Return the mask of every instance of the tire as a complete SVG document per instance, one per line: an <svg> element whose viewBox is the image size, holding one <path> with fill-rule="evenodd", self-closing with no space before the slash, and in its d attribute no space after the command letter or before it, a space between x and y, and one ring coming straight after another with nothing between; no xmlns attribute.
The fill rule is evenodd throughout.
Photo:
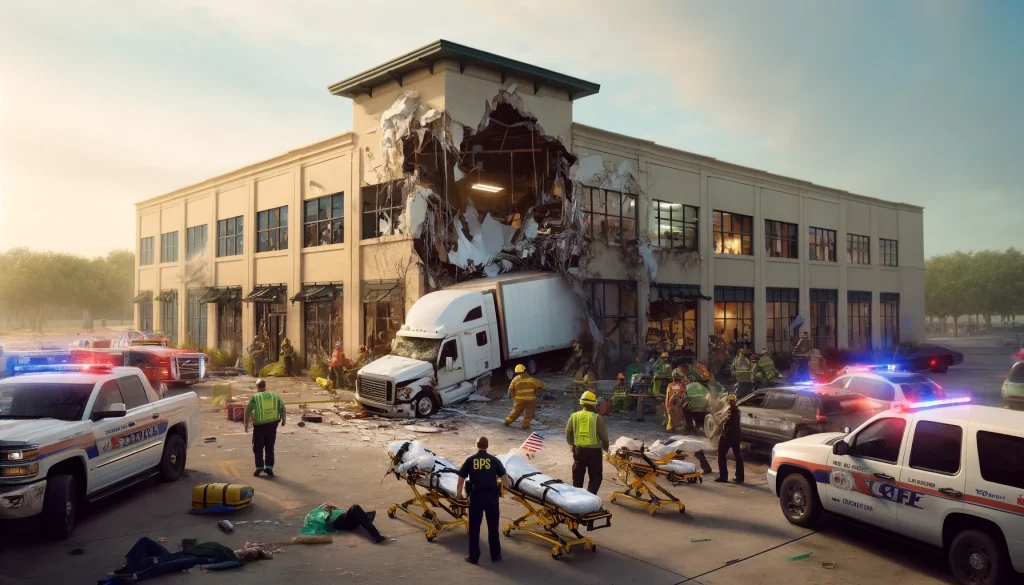
<svg viewBox="0 0 1024 585"><path fill-rule="evenodd" d="M514 365L508 365L505 369L505 377L507 381L511 382L515 376Z"/></svg>
<svg viewBox="0 0 1024 585"><path fill-rule="evenodd" d="M427 392L422 394L414 401L413 406L416 418L425 418L430 416L439 410L439 405L436 398L432 393Z"/></svg>
<svg viewBox="0 0 1024 585"><path fill-rule="evenodd" d="M79 500L77 481L74 475L67 474L55 474L47 479L43 509L41 517L42 526L45 536L50 539L57 540L65 539L71 536L78 510Z"/></svg>
<svg viewBox="0 0 1024 585"><path fill-rule="evenodd" d="M817 523L822 513L822 506L816 489L805 476L799 473L792 473L785 478L779 491L780 504L784 515L791 524L806 528L811 528Z"/></svg>
<svg viewBox="0 0 1024 585"><path fill-rule="evenodd" d="M948 555L949 567L957 583L963 585L994 585L1005 582L1010 570L1006 551L1001 541L995 538L987 531L975 529L966 529L956 535L949 546Z"/></svg>
<svg viewBox="0 0 1024 585"><path fill-rule="evenodd" d="M165 442L163 453L159 466L159 480L165 482L170 482L178 480L184 472L186 460L186 448L184 439L179 434L175 433L168 436Z"/></svg>
<svg viewBox="0 0 1024 585"><path fill-rule="evenodd" d="M538 370L538 365L535 359L529 359L526 364L527 372L531 375L535 375Z"/></svg>
<svg viewBox="0 0 1024 585"><path fill-rule="evenodd" d="M707 438L712 439L718 434L720 425L712 413L705 416L704 425L704 433Z"/></svg>

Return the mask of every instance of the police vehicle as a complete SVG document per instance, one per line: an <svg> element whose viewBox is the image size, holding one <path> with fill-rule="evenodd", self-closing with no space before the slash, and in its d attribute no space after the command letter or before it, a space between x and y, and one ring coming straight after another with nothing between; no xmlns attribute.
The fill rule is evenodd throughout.
<svg viewBox="0 0 1024 585"><path fill-rule="evenodd" d="M783 514L793 524L806 527L814 525L823 512L847 517L945 550L952 573L960 584L995 583L1016 571L1024 573L1024 413L999 408L971 405L966 397L899 405L868 420L853 432L816 434L776 445L767 477L769 488L779 497Z"/></svg>
<svg viewBox="0 0 1024 585"><path fill-rule="evenodd" d="M138 368L73 364L65 365L29 365L16 367L17 375L0 380L0 520L38 516L48 536L62 539L71 536L80 504L99 500L157 475L164 481L178 480L184 470L187 447L199 433L199 401L194 391L163 399Z"/></svg>
<svg viewBox="0 0 1024 585"><path fill-rule="evenodd" d="M943 388L925 375L909 372L899 371L895 365L884 365L880 366L849 366L840 371L837 378L825 385L831 389L859 394L868 398L880 409L887 409L896 404L928 402L948 398Z"/></svg>

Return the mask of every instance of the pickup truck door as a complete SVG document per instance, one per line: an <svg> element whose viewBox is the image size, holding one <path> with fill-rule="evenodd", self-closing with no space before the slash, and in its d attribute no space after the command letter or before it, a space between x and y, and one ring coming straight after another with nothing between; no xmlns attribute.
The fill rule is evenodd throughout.
<svg viewBox="0 0 1024 585"><path fill-rule="evenodd" d="M457 385L466 379L466 373L463 365L462 352L460 351L458 338L451 338L444 341L438 359L437 369L438 389L441 395L443 405L449 405L471 392ZM449 357L453 359L451 371L448 370L447 363Z"/></svg>
<svg viewBox="0 0 1024 585"><path fill-rule="evenodd" d="M948 515L963 510L967 473L965 467L966 428L956 423L922 420L919 416L913 423L909 454L904 464L899 487L912 493L897 509L900 534L936 546L942 546L943 524Z"/></svg>
<svg viewBox="0 0 1024 585"><path fill-rule="evenodd" d="M827 466L831 468L828 484L818 484L825 495L821 499L826 510L888 530L896 530L898 522L897 508L904 505L910 496L908 492L899 487L900 463L908 430L907 418L899 417L886 417L876 419L856 432L849 440L849 449L847 455L829 454Z"/></svg>
<svg viewBox="0 0 1024 585"><path fill-rule="evenodd" d="M98 455L90 461L89 493L94 492L134 474L134 466L138 460L133 446L129 444L130 440L126 440L142 422L143 413L129 409L126 416L101 419L92 423L92 427ZM108 410L113 404L122 403L127 406L116 381L108 380L102 384L87 415L91 418L93 412Z"/></svg>
<svg viewBox="0 0 1024 585"><path fill-rule="evenodd" d="M128 409L128 416L136 420L136 427L130 440L134 442L132 446L138 449L137 455L133 456L132 466L133 472L140 472L157 466L162 456L162 446L171 412L164 413L157 409L158 403L151 403L142 381L136 374L130 374L118 378L117 383Z"/></svg>

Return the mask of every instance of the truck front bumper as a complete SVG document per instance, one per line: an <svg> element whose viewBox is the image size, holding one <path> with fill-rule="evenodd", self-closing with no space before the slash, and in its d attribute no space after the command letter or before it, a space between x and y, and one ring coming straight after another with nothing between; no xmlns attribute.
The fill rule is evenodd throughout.
<svg viewBox="0 0 1024 585"><path fill-rule="evenodd" d="M44 501L47 481L44 479L35 483L12 486L0 486L0 519L14 519L31 517L42 512Z"/></svg>
<svg viewBox="0 0 1024 585"><path fill-rule="evenodd" d="M766 474L767 484L771 491L774 496L778 497L777 482L777 471L773 470L769 467Z"/></svg>
<svg viewBox="0 0 1024 585"><path fill-rule="evenodd" d="M368 399L361 396L357 393L356 400L366 411L376 415L391 418L415 418L415 414L412 403L405 403L389 404Z"/></svg>

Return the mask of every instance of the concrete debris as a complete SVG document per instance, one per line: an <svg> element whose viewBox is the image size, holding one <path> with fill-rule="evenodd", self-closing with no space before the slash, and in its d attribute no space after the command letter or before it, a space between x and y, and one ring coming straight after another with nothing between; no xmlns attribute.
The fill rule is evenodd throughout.
<svg viewBox="0 0 1024 585"><path fill-rule="evenodd" d="M468 397L468 402L490 402L491 399L479 394L473 394Z"/></svg>
<svg viewBox="0 0 1024 585"><path fill-rule="evenodd" d="M309 414L302 414L302 422L315 423L322 423L323 419L322 415L318 414L311 413Z"/></svg>

